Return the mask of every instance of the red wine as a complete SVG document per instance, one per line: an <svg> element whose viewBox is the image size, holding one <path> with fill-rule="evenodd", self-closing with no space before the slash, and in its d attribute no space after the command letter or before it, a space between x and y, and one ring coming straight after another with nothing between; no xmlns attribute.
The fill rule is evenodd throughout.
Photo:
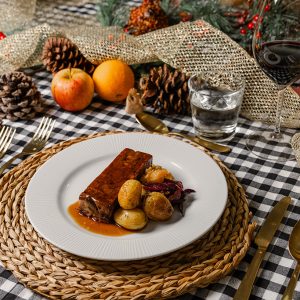
<svg viewBox="0 0 300 300"><path fill-rule="evenodd" d="M300 78L300 42L296 41L287 41L284 40L280 41L275 41L263 43L261 47L257 49L255 54L257 61L261 67L264 72L273 80L279 85L285 86Z"/></svg>

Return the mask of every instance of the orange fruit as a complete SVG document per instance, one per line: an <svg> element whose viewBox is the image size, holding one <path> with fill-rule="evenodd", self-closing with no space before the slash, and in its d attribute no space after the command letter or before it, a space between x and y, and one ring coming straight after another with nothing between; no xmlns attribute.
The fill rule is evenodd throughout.
<svg viewBox="0 0 300 300"><path fill-rule="evenodd" d="M134 87L134 74L130 67L122 61L118 60L107 60L100 64L95 70L93 74L93 78L95 90L100 97L105 100L113 102L119 102L123 100L127 97L129 90Z"/></svg>

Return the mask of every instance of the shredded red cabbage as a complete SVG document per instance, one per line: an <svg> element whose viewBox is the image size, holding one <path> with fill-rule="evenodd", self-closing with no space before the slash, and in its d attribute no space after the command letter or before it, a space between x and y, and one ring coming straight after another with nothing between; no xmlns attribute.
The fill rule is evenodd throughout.
<svg viewBox="0 0 300 300"><path fill-rule="evenodd" d="M183 214L183 204L185 200L185 196L191 193L195 192L195 190L191 189L184 189L183 185L181 181L176 181L168 179L165 179L163 183L148 183L144 184L144 188L146 191L153 192L159 192L164 194L170 201L173 206L178 206L178 207L182 214Z"/></svg>

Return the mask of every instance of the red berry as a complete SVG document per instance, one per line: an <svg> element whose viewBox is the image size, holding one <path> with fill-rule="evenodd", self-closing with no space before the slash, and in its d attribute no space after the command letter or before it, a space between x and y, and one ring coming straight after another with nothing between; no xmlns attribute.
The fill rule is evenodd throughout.
<svg viewBox="0 0 300 300"><path fill-rule="evenodd" d="M257 14L253 16L253 22L257 22L258 18L259 20L259 15Z"/></svg>
<svg viewBox="0 0 300 300"><path fill-rule="evenodd" d="M245 18L244 17L239 17L241 18L238 18L237 22L240 26L241 25L245 23Z"/></svg>
<svg viewBox="0 0 300 300"><path fill-rule="evenodd" d="M3 40L6 36L3 32L0 32L0 40Z"/></svg>
<svg viewBox="0 0 300 300"><path fill-rule="evenodd" d="M271 5L269 4L266 5L264 11L265 9L265 12L269 11L271 9Z"/></svg>
<svg viewBox="0 0 300 300"><path fill-rule="evenodd" d="M262 35L260 31L259 30L256 34L256 38L258 39L262 37Z"/></svg>
<svg viewBox="0 0 300 300"><path fill-rule="evenodd" d="M245 28L241 28L243 29L240 29L240 34L242 35L246 35L247 31Z"/></svg>
<svg viewBox="0 0 300 300"><path fill-rule="evenodd" d="M253 30L254 28L254 24L255 23L252 22L248 23L247 27L249 30Z"/></svg>

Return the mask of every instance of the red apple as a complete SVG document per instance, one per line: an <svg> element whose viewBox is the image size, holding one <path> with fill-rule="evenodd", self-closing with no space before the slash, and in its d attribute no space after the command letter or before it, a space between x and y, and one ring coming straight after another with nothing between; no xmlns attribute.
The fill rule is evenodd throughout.
<svg viewBox="0 0 300 300"><path fill-rule="evenodd" d="M65 69L61 70L54 75L51 85L52 94L56 102L65 110L73 112L82 110L88 106L91 102L94 94L94 84L92 79L87 73L80 69L74 68L69 69Z"/></svg>

